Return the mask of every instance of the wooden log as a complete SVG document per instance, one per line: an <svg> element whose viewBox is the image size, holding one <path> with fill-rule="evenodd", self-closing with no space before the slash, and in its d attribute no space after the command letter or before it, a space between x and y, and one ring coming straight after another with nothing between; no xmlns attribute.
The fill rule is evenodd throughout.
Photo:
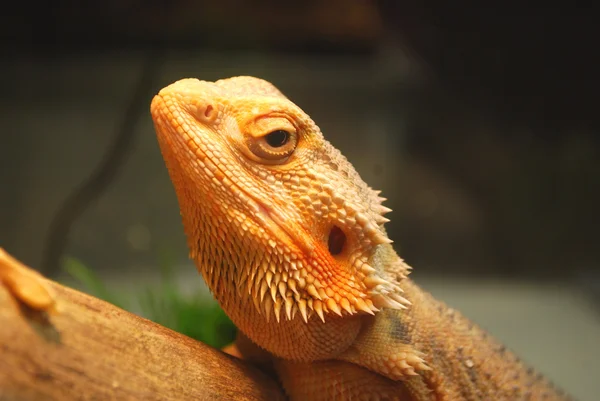
<svg viewBox="0 0 600 401"><path fill-rule="evenodd" d="M40 308L35 309L21 302L6 278L9 271L27 275L36 274L5 254L0 259L0 298L0 401L29 400L267 400L285 400L280 388L273 379L251 366L218 350L93 297L38 276L41 284L52 294L56 311L51 314Z"/></svg>

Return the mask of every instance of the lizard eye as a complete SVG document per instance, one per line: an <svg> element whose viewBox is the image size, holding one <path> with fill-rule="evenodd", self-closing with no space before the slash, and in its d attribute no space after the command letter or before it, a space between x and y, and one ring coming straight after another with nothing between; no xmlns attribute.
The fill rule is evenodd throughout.
<svg viewBox="0 0 600 401"><path fill-rule="evenodd" d="M296 148L297 142L297 132L279 129L254 139L247 145L254 155L269 162L283 162L293 153Z"/></svg>
<svg viewBox="0 0 600 401"><path fill-rule="evenodd" d="M286 131L282 130L276 130L265 136L266 141L270 146L274 148L278 148L284 146L288 142L290 138L290 134Z"/></svg>

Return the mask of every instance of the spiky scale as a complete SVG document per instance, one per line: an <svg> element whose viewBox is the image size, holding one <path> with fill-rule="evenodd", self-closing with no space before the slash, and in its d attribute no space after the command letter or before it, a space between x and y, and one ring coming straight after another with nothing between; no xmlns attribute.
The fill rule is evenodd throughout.
<svg viewBox="0 0 600 401"><path fill-rule="evenodd" d="M330 298L328 300L327 298L326 304L328 309L339 316L342 316L341 309L340 307L334 299Z"/></svg>
<svg viewBox="0 0 600 401"><path fill-rule="evenodd" d="M280 316L281 306L281 301L282 300L278 299L274 302L273 306L274 310L274 314L277 322L278 324L280 321Z"/></svg>
<svg viewBox="0 0 600 401"><path fill-rule="evenodd" d="M369 288L374 288L379 285L386 284L388 283L388 280L386 280L378 276L374 275L371 275L364 278L363 283Z"/></svg>
<svg viewBox="0 0 600 401"><path fill-rule="evenodd" d="M285 298L286 296L287 289L288 287L284 281L280 281L277 286L281 298Z"/></svg>
<svg viewBox="0 0 600 401"><path fill-rule="evenodd" d="M325 320L323 308L323 304L322 301L318 300L314 300L313 303L313 309L317 314L324 324Z"/></svg>
<svg viewBox="0 0 600 401"><path fill-rule="evenodd" d="M264 303L265 295L269 287L265 281L262 281L260 287L260 301Z"/></svg>
<svg viewBox="0 0 600 401"><path fill-rule="evenodd" d="M265 274L265 276L266 282L269 287L271 287L272 280L274 275L271 271L267 271Z"/></svg>
<svg viewBox="0 0 600 401"><path fill-rule="evenodd" d="M273 302L271 298L267 297L264 301L263 303L264 307L265 316L267 323L269 322L271 315L271 314L273 311Z"/></svg>
<svg viewBox="0 0 600 401"><path fill-rule="evenodd" d="M298 301L297 302L298 308L305 323L308 323L307 310L307 304L306 300L302 299Z"/></svg>
<svg viewBox="0 0 600 401"><path fill-rule="evenodd" d="M311 284L307 286L306 289L309 295L313 297L318 300L322 299L319 293L313 284Z"/></svg>
<svg viewBox="0 0 600 401"><path fill-rule="evenodd" d="M287 283L287 285L294 294L298 294L297 288L296 285L296 281L292 279L289 279Z"/></svg>
<svg viewBox="0 0 600 401"><path fill-rule="evenodd" d="M350 304L349 300L345 298L342 298L339 303L342 308L349 314L353 314L354 313Z"/></svg>
<svg viewBox="0 0 600 401"><path fill-rule="evenodd" d="M284 303L286 314L287 319L290 320L292 319L292 315L291 317L292 311L292 307L293 309L294 302L293 298L289 297L287 297L286 299L285 297Z"/></svg>

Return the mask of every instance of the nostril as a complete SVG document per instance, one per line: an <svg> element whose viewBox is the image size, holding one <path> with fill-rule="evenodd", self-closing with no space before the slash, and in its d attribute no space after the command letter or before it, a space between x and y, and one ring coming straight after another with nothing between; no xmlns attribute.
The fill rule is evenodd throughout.
<svg viewBox="0 0 600 401"><path fill-rule="evenodd" d="M211 119L214 112L214 107L211 105L207 105L204 111L204 115L207 119Z"/></svg>
<svg viewBox="0 0 600 401"><path fill-rule="evenodd" d="M216 119L218 115L218 108L211 103L202 101L197 101L199 102L189 104L189 111L199 122L204 123L213 123Z"/></svg>
<svg viewBox="0 0 600 401"><path fill-rule="evenodd" d="M217 116L217 111L216 109L213 105L209 104L202 107L198 107L198 117L202 122L207 123L213 123Z"/></svg>

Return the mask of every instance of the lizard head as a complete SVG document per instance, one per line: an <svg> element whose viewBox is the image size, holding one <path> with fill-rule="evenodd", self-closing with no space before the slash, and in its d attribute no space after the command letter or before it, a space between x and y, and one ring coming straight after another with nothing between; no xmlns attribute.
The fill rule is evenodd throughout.
<svg viewBox="0 0 600 401"><path fill-rule="evenodd" d="M383 215L388 212L377 192L368 187L344 156L324 139L317 125L299 108L268 82L253 77L235 77L214 82L186 79L178 81L163 89L152 100L151 111L161 150L178 198L191 257L226 311L229 303L236 304L241 298L252 299L258 311L279 320L283 315L292 320L298 312L306 322L314 313L323 320L326 314L374 313L381 307L402 308L407 301L402 298L397 283L407 272L407 267L399 258L396 266L380 266L385 254L393 251L383 225L387 220Z"/></svg>

